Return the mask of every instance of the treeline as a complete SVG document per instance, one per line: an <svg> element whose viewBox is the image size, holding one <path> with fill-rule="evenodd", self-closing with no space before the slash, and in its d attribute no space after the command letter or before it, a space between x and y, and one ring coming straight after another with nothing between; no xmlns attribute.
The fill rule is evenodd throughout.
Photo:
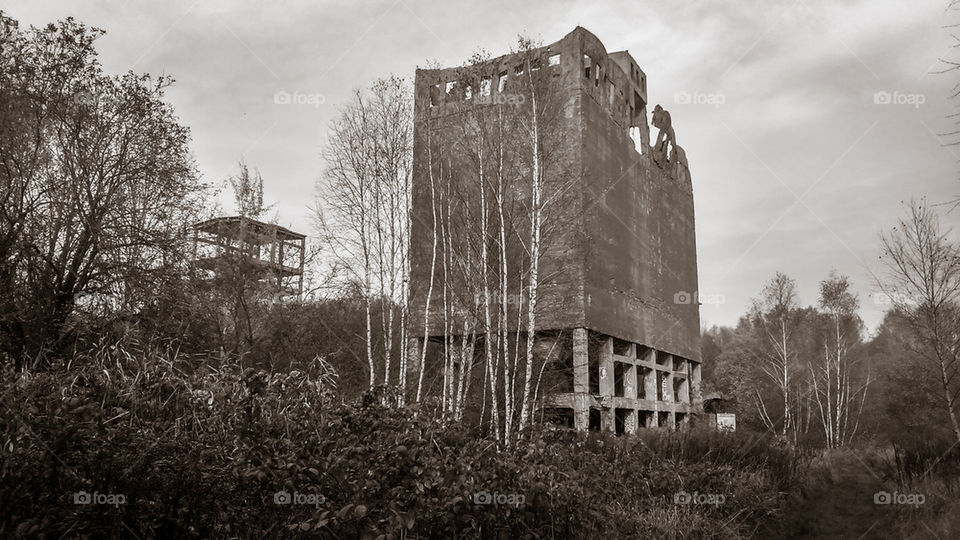
<svg viewBox="0 0 960 540"><path fill-rule="evenodd" d="M791 443L838 448L865 441L881 443L921 440L960 441L957 419L960 384L958 377L960 346L960 245L949 230L942 229L937 211L916 200L906 206L906 216L881 237L881 263L874 285L882 291L875 297L890 306L874 336L868 338L858 313L859 299L852 293L849 278L832 273L820 285L816 306L802 307L794 280L780 272L765 286L735 328L713 327L702 334L705 394L716 392L737 412L740 425L774 434Z"/></svg>

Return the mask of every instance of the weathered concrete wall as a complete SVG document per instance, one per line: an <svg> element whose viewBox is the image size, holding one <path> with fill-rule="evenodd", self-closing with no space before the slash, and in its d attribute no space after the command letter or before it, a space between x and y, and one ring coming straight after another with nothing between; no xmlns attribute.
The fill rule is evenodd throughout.
<svg viewBox="0 0 960 540"><path fill-rule="evenodd" d="M647 112L647 78L627 52L608 53L594 35L579 27L558 42L543 48L544 55L560 54L557 78L565 98L563 109L570 135L565 155L574 162L575 184L559 206L563 225L549 243L541 260L546 283L539 289L544 306L538 312L538 329L585 328L699 362L699 310L693 295L698 288L692 189L685 167L670 164L663 168L652 158ZM427 146L427 121L436 140L452 133L464 113L479 106L460 98L445 103L435 86L467 76L463 67L443 70L418 70L416 81L412 262L411 286L414 334L421 333L432 247L432 221ZM510 55L489 61L480 67L491 75L496 93L497 75L504 70L513 75ZM440 299L438 275L431 307L430 334L443 333L437 316ZM470 173L457 174L456 158L446 162L461 183L477 181ZM509 258L513 265L524 262L521 254ZM636 128L637 144L630 136L631 125ZM584 55L590 56L589 80ZM523 193L513 194L520 201Z"/></svg>

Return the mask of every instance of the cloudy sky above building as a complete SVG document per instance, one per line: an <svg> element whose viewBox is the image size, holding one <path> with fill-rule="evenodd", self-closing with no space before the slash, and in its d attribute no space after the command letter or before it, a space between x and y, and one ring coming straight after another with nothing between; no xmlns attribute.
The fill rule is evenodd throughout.
<svg viewBox="0 0 960 540"><path fill-rule="evenodd" d="M320 150L328 124L352 90L392 73L412 78L415 68L433 61L445 66L460 65L480 47L496 55L508 52L520 33L549 43L580 25L597 35L610 51L628 49L647 74L649 99L671 111L678 140L689 158L695 196L701 297L723 301L702 306L703 325L734 324L766 281L780 270L797 279L803 304L815 304L819 282L834 269L853 280L868 328L875 327L885 309L870 275L878 270L879 232L892 226L912 196L940 204L960 197L960 148L946 145L960 138L938 135L952 131L950 91L960 74L940 74L940 58L958 58L945 25L960 23L960 12L945 11L947 0L927 2L681 0L677 1L567 2L525 1L424 2L415 0L250 2L193 0L162 2L91 2L14 0L4 9L23 24L39 25L69 16L107 31L97 44L105 70L118 74L127 70L172 75L177 82L167 95L183 123L192 129L195 158L206 180L223 184L241 158L261 171L280 223L310 233L309 205L322 169ZM277 91L306 96L300 106L274 103ZM960 210L944 216L947 225L958 225Z"/></svg>

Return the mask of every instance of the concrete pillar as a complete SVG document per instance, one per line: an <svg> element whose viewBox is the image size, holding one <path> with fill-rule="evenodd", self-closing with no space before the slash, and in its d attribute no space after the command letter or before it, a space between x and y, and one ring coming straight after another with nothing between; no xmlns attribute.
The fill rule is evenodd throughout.
<svg viewBox="0 0 960 540"><path fill-rule="evenodd" d="M573 391L576 393L589 393L589 374L588 341L587 330L584 328L574 328L572 332L573 365L574 377Z"/></svg>
<svg viewBox="0 0 960 540"><path fill-rule="evenodd" d="M574 381L573 389L578 395L575 401L574 416L575 430L580 431L586 431L589 427L589 406L588 401L589 383L588 337L586 328L574 328L572 338Z"/></svg>
<svg viewBox="0 0 960 540"><path fill-rule="evenodd" d="M692 404L693 403L698 405L702 403L701 380L701 363L690 361L690 391Z"/></svg>
<svg viewBox="0 0 960 540"><path fill-rule="evenodd" d="M631 409L625 419L625 433L629 434L633 434L637 431L638 421L638 413L636 409Z"/></svg>
<svg viewBox="0 0 960 540"><path fill-rule="evenodd" d="M614 376L615 378L613 355L613 339L605 336L602 340L599 353L599 385L600 395L604 397L615 395L615 385Z"/></svg>
<svg viewBox="0 0 960 540"><path fill-rule="evenodd" d="M643 368L643 380L645 396L645 399L652 400L657 400L657 371L654 369L649 369Z"/></svg>
<svg viewBox="0 0 960 540"><path fill-rule="evenodd" d="M615 396L615 376L613 354L613 338L605 335L602 339L599 351L599 387L601 399ZM615 408L609 405L602 409L601 430L606 431L615 432L616 428L615 413Z"/></svg>

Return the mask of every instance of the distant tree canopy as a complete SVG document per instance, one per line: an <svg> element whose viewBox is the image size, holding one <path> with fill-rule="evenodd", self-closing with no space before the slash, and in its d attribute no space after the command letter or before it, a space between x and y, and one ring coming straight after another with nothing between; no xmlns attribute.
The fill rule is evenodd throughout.
<svg viewBox="0 0 960 540"><path fill-rule="evenodd" d="M163 96L172 79L130 72L117 77L103 73L93 44L104 32L69 19L41 28L21 28L18 23L0 12L0 300L0 349L19 359L24 352L33 353L62 344L77 304L92 297L107 298L114 312L142 309L154 300L163 283L181 276L189 227L200 211L203 191L189 151L189 130L181 125Z"/></svg>

